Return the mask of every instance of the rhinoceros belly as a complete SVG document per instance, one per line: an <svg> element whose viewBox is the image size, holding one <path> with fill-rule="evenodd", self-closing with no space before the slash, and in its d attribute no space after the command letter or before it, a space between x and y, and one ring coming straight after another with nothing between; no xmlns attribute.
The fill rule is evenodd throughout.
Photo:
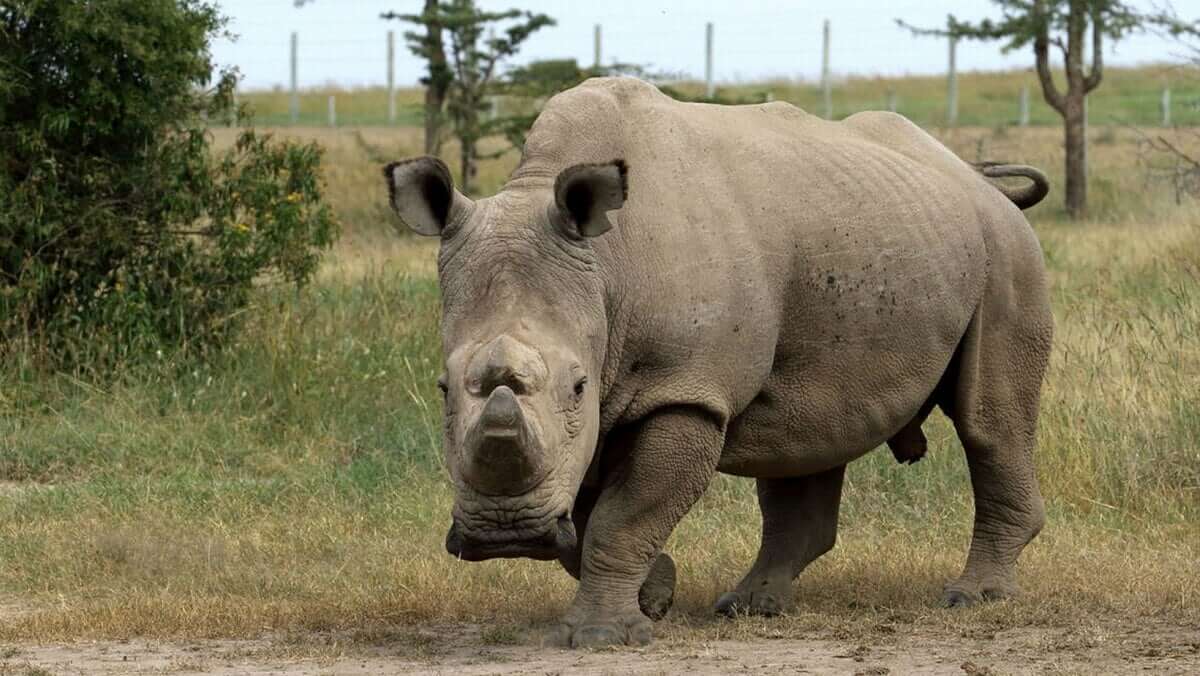
<svg viewBox="0 0 1200 676"><path fill-rule="evenodd" d="M907 227L869 223L808 234L807 255L798 261L780 322L781 330L770 373L756 397L731 422L719 469L724 472L755 477L801 476L839 466L877 447L913 419L940 381L974 312L986 280L986 255L975 224L961 222Z"/></svg>

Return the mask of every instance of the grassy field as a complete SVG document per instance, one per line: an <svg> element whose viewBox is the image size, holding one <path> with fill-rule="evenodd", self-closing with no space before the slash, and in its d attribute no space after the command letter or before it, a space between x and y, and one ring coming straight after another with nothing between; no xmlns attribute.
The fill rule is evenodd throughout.
<svg viewBox="0 0 1200 676"><path fill-rule="evenodd" d="M1171 88L1172 124L1200 126L1200 79L1187 69L1169 65L1106 69L1102 86L1089 97L1089 118L1094 125L1132 124L1152 126L1161 124L1161 103L1163 87ZM1025 71L969 72L959 74L959 125L994 127L1016 125L1019 118L1019 97L1022 86L1030 88L1030 123L1036 126L1061 125L1061 118L1044 102L1033 68ZM912 76L903 78L851 77L835 83L832 96L835 117L841 118L863 110L887 109L889 92L895 96L897 111L925 127L946 125L946 80L944 76ZM300 95L299 124L319 127L328 124L328 97L335 96L338 126L387 126L387 94L384 88L337 89L333 88L304 89ZM769 93L776 99L790 102L819 115L823 110L822 94L817 83L783 80L752 84L733 84L717 87L719 97L760 101ZM284 90L241 92L240 100L249 105L260 125L282 125L290 123L289 94ZM422 89L405 88L397 91L397 126L419 126L421 122ZM675 85L690 96L701 96L705 88L701 82L683 82ZM1058 72L1060 88L1065 80Z"/></svg>
<svg viewBox="0 0 1200 676"><path fill-rule="evenodd" d="M483 622L485 645L526 641L524 632L556 617L570 600L573 581L555 565L528 561L454 562L442 550L451 497L439 458L439 398L434 383L440 369L434 242L394 236L378 169L381 160L416 153L421 139L416 129L289 129L280 133L319 140L326 148L329 195L348 231L315 285L303 294L263 290L238 342L207 363L163 361L125 369L113 383L43 372L20 358L0 367L0 642L140 637L199 638L342 632L349 644L388 642L419 653L431 640L418 628L449 622ZM983 157L1039 164L1054 175L1056 193L1031 213L1051 270L1058 330L1044 398L1038 464L1049 513L1047 527L1022 558L1020 577L1026 596L962 613L936 609L939 586L957 574L966 552L971 518L970 492L961 450L946 420L937 413L927 426L932 450L922 463L902 468L884 451L853 464L848 472L839 545L797 582L798 612L776 621L719 622L709 618L708 605L739 578L756 550L759 524L751 482L720 478L667 545L681 567L677 610L655 630L668 646L731 638L831 636L854 640L919 630L958 636L1015 627L1101 627L1097 631L1135 631L1145 623L1200 625L1200 213L1195 201L1177 205L1165 186L1145 180L1132 133L1092 126L1093 220L1076 224L1061 219L1061 141L1055 129L959 128L941 137L968 160ZM484 191L497 187L517 159L512 154L481 168ZM231 132L216 130L218 144L229 143Z"/></svg>

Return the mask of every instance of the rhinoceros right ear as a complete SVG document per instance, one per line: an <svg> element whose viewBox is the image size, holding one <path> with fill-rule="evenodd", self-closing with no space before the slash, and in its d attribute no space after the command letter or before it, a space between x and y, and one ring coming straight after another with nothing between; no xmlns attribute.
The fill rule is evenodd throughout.
<svg viewBox="0 0 1200 676"><path fill-rule="evenodd" d="M627 166L623 160L618 159L607 163L574 165L563 170L556 179L554 189L556 208L579 236L594 237L607 232L612 226L606 214L622 207L628 195Z"/></svg>
<svg viewBox="0 0 1200 676"><path fill-rule="evenodd" d="M440 235L457 211L471 206L471 200L456 190L449 170L440 159L429 155L389 164L383 170L388 185L390 205L405 224L419 234L431 236Z"/></svg>

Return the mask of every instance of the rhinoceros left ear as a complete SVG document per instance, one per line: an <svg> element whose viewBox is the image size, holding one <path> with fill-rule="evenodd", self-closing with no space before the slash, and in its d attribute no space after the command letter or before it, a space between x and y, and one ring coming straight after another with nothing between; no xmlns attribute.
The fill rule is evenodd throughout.
<svg viewBox="0 0 1200 676"><path fill-rule="evenodd" d="M431 236L440 235L447 225L464 209L469 209L473 202L455 189L449 169L440 159L430 156L425 156L388 164L383 171L388 184L390 205L407 226L419 234Z"/></svg>
<svg viewBox="0 0 1200 676"><path fill-rule="evenodd" d="M627 166L623 160L618 159L611 162L598 164L579 164L563 170L556 179L554 189L556 206L563 217L581 237L594 237L607 232L612 226L606 214L610 211L621 208L627 197Z"/></svg>

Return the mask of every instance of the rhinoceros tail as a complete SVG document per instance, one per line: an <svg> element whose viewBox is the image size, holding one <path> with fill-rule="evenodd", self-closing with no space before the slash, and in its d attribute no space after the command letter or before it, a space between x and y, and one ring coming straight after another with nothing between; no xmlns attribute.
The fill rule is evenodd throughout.
<svg viewBox="0 0 1200 676"><path fill-rule="evenodd" d="M1049 193L1049 182L1044 173L1032 166L1001 163L997 162L981 162L974 165L977 170L986 178L993 179L1011 177L1023 177L1032 180L1031 184L1017 188L1007 187L993 181L992 184L1022 210L1030 208L1040 202Z"/></svg>

